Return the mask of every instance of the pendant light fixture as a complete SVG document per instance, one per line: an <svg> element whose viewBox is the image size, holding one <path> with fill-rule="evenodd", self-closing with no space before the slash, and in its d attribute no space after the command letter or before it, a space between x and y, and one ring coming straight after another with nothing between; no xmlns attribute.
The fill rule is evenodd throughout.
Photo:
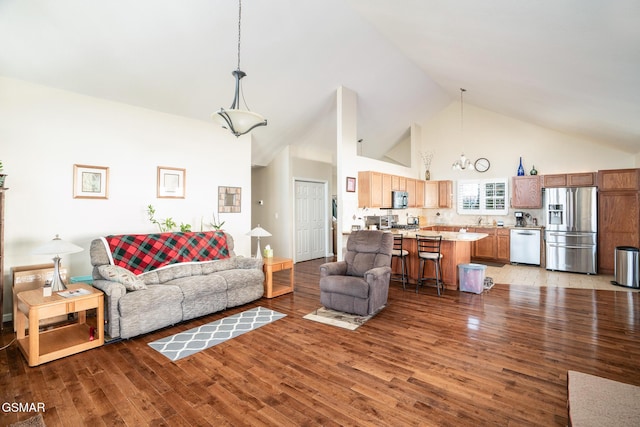
<svg viewBox="0 0 640 427"><path fill-rule="evenodd" d="M452 170L474 170L473 163L462 153L459 159L454 162L452 166ZM463 95L466 89L460 87L460 94L461 100L460 104L461 112L460 116L461 118L461 139L465 138L463 130L464 128L463 103ZM464 149L464 142L463 144L463 151Z"/></svg>
<svg viewBox="0 0 640 427"><path fill-rule="evenodd" d="M240 108L241 79L246 76L245 72L241 71L240 66L241 28L241 19L242 11L241 0L239 0L238 37L237 52L238 56L237 69L231 73L235 78L235 95L230 109L221 108L218 112L212 114L212 118L223 127L228 129L237 137L245 134L257 127L267 125L267 121L264 117L257 113L250 111L243 96L242 99L245 105L245 109Z"/></svg>

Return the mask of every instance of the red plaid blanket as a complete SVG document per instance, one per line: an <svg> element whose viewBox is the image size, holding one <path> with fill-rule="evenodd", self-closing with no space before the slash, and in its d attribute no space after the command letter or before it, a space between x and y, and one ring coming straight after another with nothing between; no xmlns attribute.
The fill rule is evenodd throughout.
<svg viewBox="0 0 640 427"><path fill-rule="evenodd" d="M176 232L149 234L119 235L113 235L105 237L106 242L111 252L114 265L125 268L136 275L175 263L205 261L226 258L230 257L224 232L220 231L212 231L210 232Z"/></svg>

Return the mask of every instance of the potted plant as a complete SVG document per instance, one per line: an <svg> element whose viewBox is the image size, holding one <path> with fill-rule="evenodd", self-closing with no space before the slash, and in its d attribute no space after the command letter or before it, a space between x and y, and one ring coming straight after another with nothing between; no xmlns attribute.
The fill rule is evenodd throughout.
<svg viewBox="0 0 640 427"><path fill-rule="evenodd" d="M5 180L7 175L3 173L3 164L1 160L0 163L0 188L3 188L4 186Z"/></svg>

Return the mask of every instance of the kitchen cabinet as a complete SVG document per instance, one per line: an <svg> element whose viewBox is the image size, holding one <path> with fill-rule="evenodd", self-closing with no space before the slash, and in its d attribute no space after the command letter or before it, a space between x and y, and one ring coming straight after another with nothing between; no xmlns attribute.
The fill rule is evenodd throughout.
<svg viewBox="0 0 640 427"><path fill-rule="evenodd" d="M488 237L473 242L471 250L471 258L474 259L493 260L497 259L497 247L496 228L478 228L469 229L468 231L478 233L483 233L488 234Z"/></svg>
<svg viewBox="0 0 640 427"><path fill-rule="evenodd" d="M512 197L511 204L512 208L523 209L542 208L542 189L540 176L526 176L512 177Z"/></svg>
<svg viewBox="0 0 640 427"><path fill-rule="evenodd" d="M510 229L497 228L496 233L496 257L497 261L506 263L510 263Z"/></svg>
<svg viewBox="0 0 640 427"><path fill-rule="evenodd" d="M381 207L392 207L392 176L387 174L382 174L382 198Z"/></svg>
<svg viewBox="0 0 640 427"><path fill-rule="evenodd" d="M425 185L426 181L422 180L416 180L415 201L415 206L421 208L425 206Z"/></svg>
<svg viewBox="0 0 640 427"><path fill-rule="evenodd" d="M372 208L388 208L392 206L392 191L407 191L409 198L409 207L423 207L425 203L425 181L373 171L360 171L358 174L358 206Z"/></svg>
<svg viewBox="0 0 640 427"><path fill-rule="evenodd" d="M452 208L452 181L448 180L446 181L423 181L425 186L424 197L425 198L423 207L428 208Z"/></svg>
<svg viewBox="0 0 640 427"><path fill-rule="evenodd" d="M615 270L615 247L620 246L627 246L640 247L640 169L625 169L623 170L607 170L598 172L598 264L598 273L603 274L613 274Z"/></svg>
<svg viewBox="0 0 640 427"><path fill-rule="evenodd" d="M382 173L370 171L358 173L358 203L359 207L382 207L383 198L382 191L383 186Z"/></svg>
<svg viewBox="0 0 640 427"><path fill-rule="evenodd" d="M394 175L390 175L392 178L392 190L395 191L407 191L406 188L406 178L401 176Z"/></svg>
<svg viewBox="0 0 640 427"><path fill-rule="evenodd" d="M594 172L587 172L583 173L555 174L542 176L543 182L543 187L547 188L554 187L571 187L594 186L597 184L597 174Z"/></svg>
<svg viewBox="0 0 640 427"><path fill-rule="evenodd" d="M406 190L408 194L408 207L415 207L417 206L416 201L416 179L406 178Z"/></svg>
<svg viewBox="0 0 640 427"><path fill-rule="evenodd" d="M640 191L640 169L618 169L616 170L606 170L598 172L598 185L599 191Z"/></svg>

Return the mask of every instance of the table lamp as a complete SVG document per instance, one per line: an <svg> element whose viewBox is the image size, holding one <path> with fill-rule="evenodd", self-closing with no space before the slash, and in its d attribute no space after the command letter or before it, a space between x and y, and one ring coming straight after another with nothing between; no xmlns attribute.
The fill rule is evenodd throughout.
<svg viewBox="0 0 640 427"><path fill-rule="evenodd" d="M38 247L31 252L32 254L43 255L55 255L53 259L54 263L54 271L51 285L52 287L52 292L59 292L67 289L60 275L60 255L75 253L85 250L83 248L69 242L63 241L57 234L54 239Z"/></svg>
<svg viewBox="0 0 640 427"><path fill-rule="evenodd" d="M262 255L260 245L260 238L263 237L268 237L273 235L267 231L260 226L258 223L257 227L256 227L246 234L252 237L257 237L258 241L257 243L257 247L256 258L258 259L262 259Z"/></svg>

